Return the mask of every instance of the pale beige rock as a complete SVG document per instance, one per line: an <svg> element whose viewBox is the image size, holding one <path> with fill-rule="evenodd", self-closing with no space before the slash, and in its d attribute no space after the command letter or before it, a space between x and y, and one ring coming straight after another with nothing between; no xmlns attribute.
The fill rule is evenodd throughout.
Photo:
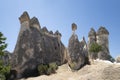
<svg viewBox="0 0 120 80"><path fill-rule="evenodd" d="M120 57L119 55L116 59L116 62L119 63L120 63Z"/></svg>
<svg viewBox="0 0 120 80"><path fill-rule="evenodd" d="M87 65L85 66L81 69L77 71L73 72L71 71L67 64L60 66L59 69L58 69L56 74L53 74L49 76L44 75L37 77L25 79L22 80L120 80L120 75L119 77L120 73L120 64L112 63L108 61L102 61L96 60L98 61L93 61L95 62L91 65Z"/></svg>

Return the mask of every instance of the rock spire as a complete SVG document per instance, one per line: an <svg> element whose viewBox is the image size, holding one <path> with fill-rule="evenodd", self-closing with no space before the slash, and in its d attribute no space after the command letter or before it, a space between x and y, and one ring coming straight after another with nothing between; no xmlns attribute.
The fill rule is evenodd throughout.
<svg viewBox="0 0 120 80"><path fill-rule="evenodd" d="M97 33L92 27L88 35L88 50L90 59L92 56L94 60L95 59L98 58L101 59L106 60L110 60L111 57L109 51L109 37L108 39L109 34L108 30L104 27L101 26L98 30ZM94 52L90 52L89 50L91 46L93 43L97 43L98 45L102 47L102 50L97 53L96 52L96 56L92 54L94 54Z"/></svg>

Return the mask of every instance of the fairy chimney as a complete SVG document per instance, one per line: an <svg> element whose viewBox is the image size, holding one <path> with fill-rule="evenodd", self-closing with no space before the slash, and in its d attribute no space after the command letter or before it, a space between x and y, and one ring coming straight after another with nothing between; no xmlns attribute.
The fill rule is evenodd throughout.
<svg viewBox="0 0 120 80"><path fill-rule="evenodd" d="M97 43L102 46L106 46L104 47L109 48L109 43L108 38L109 34L108 30L104 27L101 26L98 30L97 33Z"/></svg>
<svg viewBox="0 0 120 80"><path fill-rule="evenodd" d="M88 49L91 45L92 44L96 42L96 33L94 29L92 27L88 35Z"/></svg>
<svg viewBox="0 0 120 80"><path fill-rule="evenodd" d="M99 29L98 28L96 39L97 37L97 42L102 48L102 52L101 50L98 54L98 58L100 59L107 60L109 55L110 55L109 50L109 38L108 40L109 33L107 29L106 28L101 26Z"/></svg>

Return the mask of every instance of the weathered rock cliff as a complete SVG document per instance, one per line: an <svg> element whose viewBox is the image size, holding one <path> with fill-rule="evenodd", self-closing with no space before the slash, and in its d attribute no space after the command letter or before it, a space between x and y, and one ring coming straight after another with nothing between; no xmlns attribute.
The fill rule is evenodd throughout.
<svg viewBox="0 0 120 80"><path fill-rule="evenodd" d="M13 56L12 59L12 69L17 71L17 78L33 76L36 76L37 74L37 66L40 64L47 64L51 62L55 62L59 65L63 64L65 61L65 54L66 50L64 45L62 43L60 37L61 39L61 35L58 31L54 34L49 34L49 31L45 31L48 30L45 28L41 29L41 27L37 18L35 17L34 16L31 20L29 17L28 13L26 12L24 12L19 19L21 24L21 28L19 34L16 46L14 50Z"/></svg>

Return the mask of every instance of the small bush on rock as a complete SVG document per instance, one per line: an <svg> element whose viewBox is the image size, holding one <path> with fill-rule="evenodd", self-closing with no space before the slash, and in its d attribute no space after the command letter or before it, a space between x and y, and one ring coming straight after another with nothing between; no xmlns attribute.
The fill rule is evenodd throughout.
<svg viewBox="0 0 120 80"><path fill-rule="evenodd" d="M98 52L102 50L102 46L98 45L97 43L93 43L90 47L89 51L92 52L98 53Z"/></svg>
<svg viewBox="0 0 120 80"><path fill-rule="evenodd" d="M49 63L49 68L52 68L54 71L58 69L58 67L56 63L54 61L53 63Z"/></svg>
<svg viewBox="0 0 120 80"><path fill-rule="evenodd" d="M38 69L39 75L43 75L44 74L49 75L53 73L55 73L55 72L58 68L57 64L54 62L52 63L46 64L42 64L38 66Z"/></svg>
<svg viewBox="0 0 120 80"><path fill-rule="evenodd" d="M75 67L77 63L76 62L72 62L70 63L69 64L70 68L73 69L75 68L73 67Z"/></svg>
<svg viewBox="0 0 120 80"><path fill-rule="evenodd" d="M38 66L38 71L40 75L46 74L47 69L48 71L48 66L46 65L42 64Z"/></svg>
<svg viewBox="0 0 120 80"><path fill-rule="evenodd" d="M91 59L97 59L98 57L98 52L102 51L102 46L98 45L97 43L93 43L93 45L92 43L89 49L90 54L89 54Z"/></svg>

